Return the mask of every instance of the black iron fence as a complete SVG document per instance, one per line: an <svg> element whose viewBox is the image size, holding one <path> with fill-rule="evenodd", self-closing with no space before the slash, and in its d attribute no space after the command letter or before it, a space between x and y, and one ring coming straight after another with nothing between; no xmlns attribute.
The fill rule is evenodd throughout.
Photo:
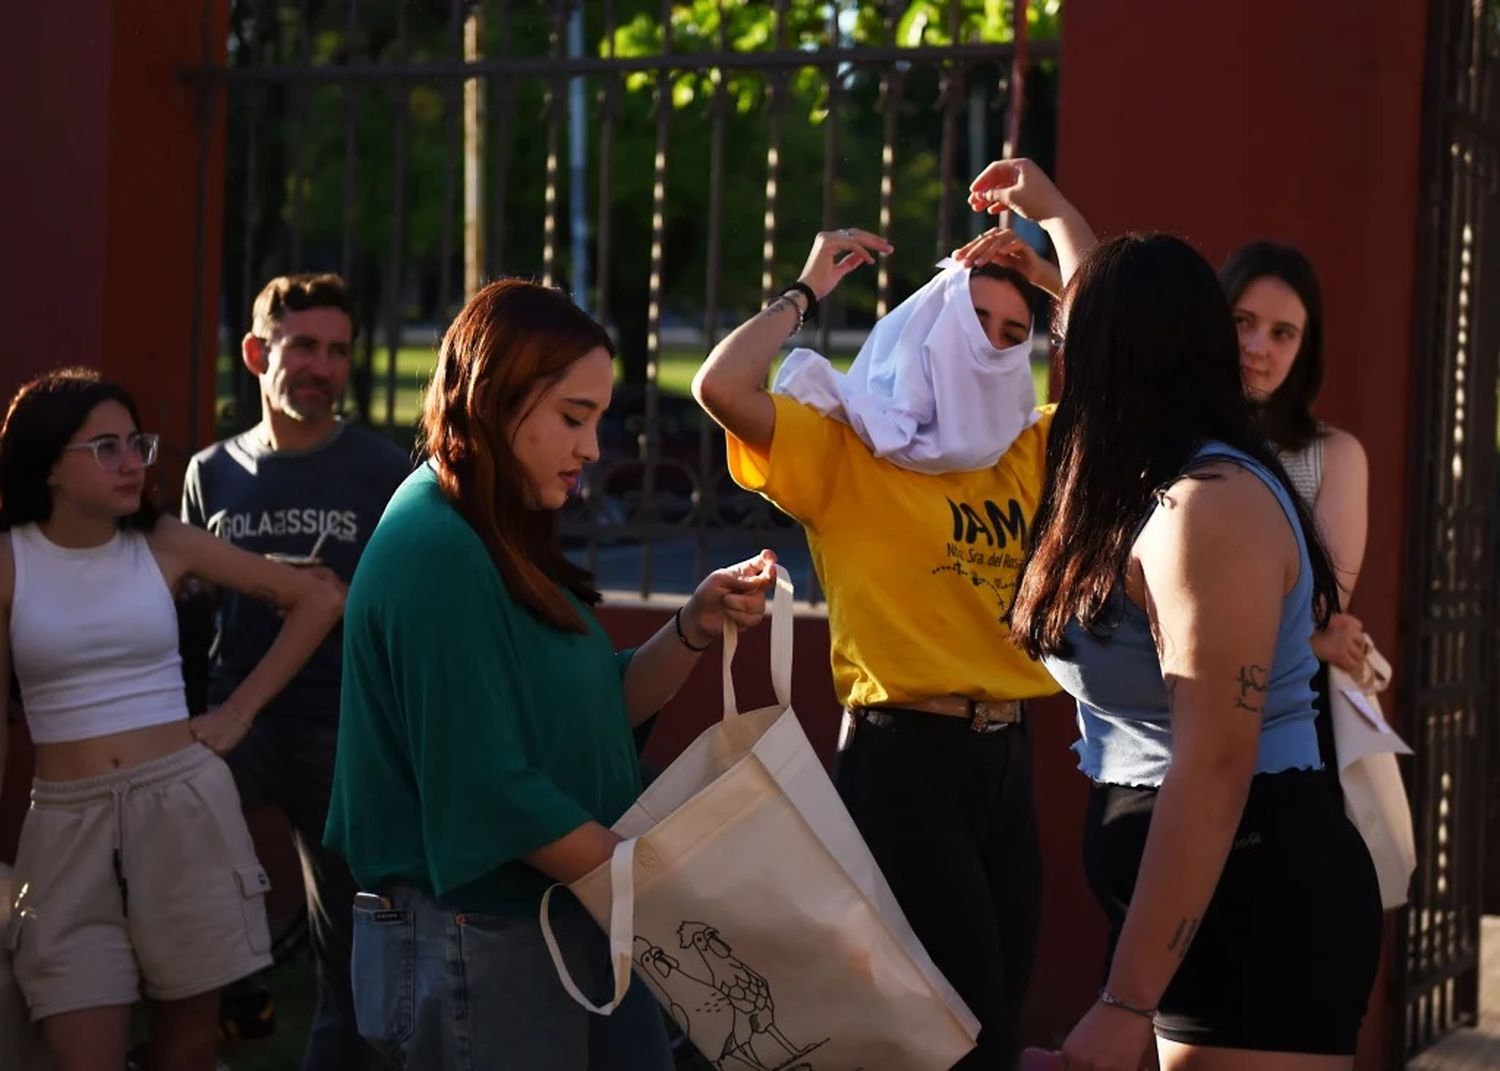
<svg viewBox="0 0 1500 1071"><path fill-rule="evenodd" d="M1414 1054L1453 1029L1477 1020L1480 978L1479 943L1487 804L1496 800L1493 719L1498 708L1495 563L1496 387L1500 348L1500 217L1500 5L1491 0L1432 0L1429 32L1427 124L1420 223L1420 253L1409 524L1404 617L1406 643L1401 701L1416 756L1410 771L1419 861L1410 903L1399 918L1402 940L1397 973L1405 1014L1394 1016L1394 1053Z"/></svg>
<svg viewBox="0 0 1500 1071"><path fill-rule="evenodd" d="M722 557L767 544L806 565L802 535L763 502L734 488L724 469L722 439L685 396L686 377L726 329L797 272L816 229L866 225L893 236L899 254L867 279L851 281L806 341L829 354L853 352L865 326L929 273L933 260L979 226L963 201L969 175L1020 138L1024 81L1031 81L1028 152L1049 156L1057 5L1013 0L997 18L995 5L966 0L875 3L552 0L531 2L235 0L227 65L182 72L205 95L227 93L228 135L222 311L226 347L241 334L254 294L267 277L288 270L339 269L350 282L360 308L362 343L349 403L355 416L405 436L443 324L481 280L512 271L565 287L618 338L624 369L602 460L567 516L566 533L609 588L683 590ZM256 386L227 358L219 369L222 431L253 422ZM816 590L809 567L801 590Z"/></svg>

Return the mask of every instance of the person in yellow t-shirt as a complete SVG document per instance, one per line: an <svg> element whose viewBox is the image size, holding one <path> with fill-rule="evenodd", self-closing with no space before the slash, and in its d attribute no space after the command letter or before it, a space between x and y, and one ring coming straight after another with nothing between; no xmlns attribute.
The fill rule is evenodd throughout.
<svg viewBox="0 0 1500 1071"><path fill-rule="evenodd" d="M1043 485L1050 410L1026 414L1013 440L1000 436L998 461L944 472L902 461L901 451L875 450L865 421L815 405L763 386L781 345L848 273L893 250L878 234L850 229L819 234L799 280L724 340L697 373L692 390L699 403L727 432L729 470L739 485L762 494L804 526L829 609L833 682L845 712L834 776L839 790L919 939L983 1025L977 1046L957 1068L1010 1068L1019 1050L1019 1013L1034 956L1041 895L1041 860L1033 795L1031 746L1021 702L1058 690L1046 671L1011 643L1006 621ZM968 265L967 284L982 349L995 357L1030 344L1034 283L1057 294L1063 279L1008 231L996 229L956 253ZM1049 231L1067 275L1094 242L1086 224L1033 164L1008 160L1000 197L974 195L974 208L1015 207ZM984 439L983 417L957 429L960 439ZM967 408L951 389L934 418ZM933 365L961 357L935 346L924 351Z"/></svg>

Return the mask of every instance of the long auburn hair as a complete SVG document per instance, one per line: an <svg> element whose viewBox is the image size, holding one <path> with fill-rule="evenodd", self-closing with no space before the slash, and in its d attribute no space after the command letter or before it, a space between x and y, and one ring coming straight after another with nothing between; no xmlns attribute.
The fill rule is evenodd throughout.
<svg viewBox="0 0 1500 1071"><path fill-rule="evenodd" d="M595 348L615 353L608 333L559 290L508 277L486 285L465 306L443 336L437 367L426 394L420 423L419 446L433 462L442 492L483 540L511 594L544 621L569 631L586 632L587 624L564 592L570 592L590 607L601 599L591 573L567 559L560 545L558 511L529 508L527 478L513 451L507 427L577 360Z"/></svg>
<svg viewBox="0 0 1500 1071"><path fill-rule="evenodd" d="M1069 319L1062 354L1062 389L1047 444L1047 478L1012 614L1013 639L1033 657L1065 651L1064 634L1071 621L1101 631L1140 523L1157 494L1191 468L1196 453L1207 441L1219 441L1256 459L1283 483L1297 512L1313 569L1315 611L1321 624L1339 603L1334 573L1313 522L1255 422L1241 383L1237 331L1213 268L1186 243L1170 235L1129 235L1101 243L1085 260L1064 294Z"/></svg>
<svg viewBox="0 0 1500 1071"><path fill-rule="evenodd" d="M123 386L105 378L95 369L83 367L63 367L39 375L22 384L10 401L0 428L0 532L26 523L45 522L52 516L53 500L48 478L68 442L99 404L114 401L125 407L137 429L142 427L137 403ZM152 532L161 513L152 495L149 473L138 510L117 520L118 528Z"/></svg>
<svg viewBox="0 0 1500 1071"><path fill-rule="evenodd" d="M1267 241L1255 241L1244 246L1231 255L1220 270L1220 282L1231 307L1255 279L1270 277L1280 280L1295 292L1306 310L1306 322L1297 354L1284 382L1265 400L1251 403L1255 419L1263 434L1280 450L1295 451L1307 447L1319 434L1319 424L1310 409L1320 390L1324 375L1323 311L1320 286L1315 270L1306 257L1293 246Z"/></svg>

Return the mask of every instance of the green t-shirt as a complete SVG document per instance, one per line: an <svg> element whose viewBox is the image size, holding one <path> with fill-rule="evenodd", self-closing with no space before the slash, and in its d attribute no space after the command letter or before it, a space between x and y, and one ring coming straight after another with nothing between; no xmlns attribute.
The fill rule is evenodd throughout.
<svg viewBox="0 0 1500 1071"><path fill-rule="evenodd" d="M346 859L363 889L398 880L443 898L458 911L532 910L549 880L520 859L592 819L610 826L642 791L623 687L623 674L630 652L617 653L593 614L579 604L590 631L576 634L545 623L512 597L481 539L444 497L429 466L413 472L393 497L358 566L346 602L340 727L326 844Z"/></svg>

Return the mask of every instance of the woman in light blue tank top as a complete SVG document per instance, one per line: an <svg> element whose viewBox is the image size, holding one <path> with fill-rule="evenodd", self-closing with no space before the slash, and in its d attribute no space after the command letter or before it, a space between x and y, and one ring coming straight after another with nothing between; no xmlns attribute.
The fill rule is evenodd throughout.
<svg viewBox="0 0 1500 1071"><path fill-rule="evenodd" d="M1137 1067L1154 1028L1162 1067L1319 1070L1350 1067L1378 956L1382 919L1374 871L1362 841L1323 782L1314 725L1312 631L1338 609L1336 578L1305 507L1257 429L1242 390L1235 326L1211 266L1179 239L1157 235L1121 237L1098 246L1073 278L1063 299L1062 392L1049 443L1048 480L1013 613L1014 636L1078 701L1080 769L1094 782L1085 834L1085 861L1092 887L1111 922L1111 963L1098 1000L1070 1034L1064 1050L1073 1066L1126 1071Z"/></svg>

